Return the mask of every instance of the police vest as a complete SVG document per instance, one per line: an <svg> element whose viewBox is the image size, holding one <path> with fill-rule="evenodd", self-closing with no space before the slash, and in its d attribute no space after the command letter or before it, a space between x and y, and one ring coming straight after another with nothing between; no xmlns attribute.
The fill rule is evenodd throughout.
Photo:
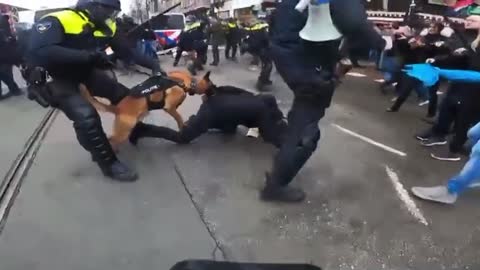
<svg viewBox="0 0 480 270"><path fill-rule="evenodd" d="M95 25L89 19L85 14L80 11L70 10L62 10L64 11L55 12L42 17L53 17L57 19L63 27L65 36L65 44L61 44L64 46L79 49L84 49L88 50L93 49L105 49L113 36L115 35L117 28L115 20L108 19L105 23L109 29L103 30L96 29Z"/></svg>
<svg viewBox="0 0 480 270"><path fill-rule="evenodd" d="M185 32L189 32L194 30L200 27L201 26L200 22L194 22L196 23L187 24L187 26L185 28Z"/></svg>
<svg viewBox="0 0 480 270"><path fill-rule="evenodd" d="M227 27L231 29L233 28L237 28L238 27L236 23L229 23L228 22Z"/></svg>
<svg viewBox="0 0 480 270"><path fill-rule="evenodd" d="M253 31L268 30L269 25L265 23L258 23L256 24L251 27L244 28L248 31Z"/></svg>

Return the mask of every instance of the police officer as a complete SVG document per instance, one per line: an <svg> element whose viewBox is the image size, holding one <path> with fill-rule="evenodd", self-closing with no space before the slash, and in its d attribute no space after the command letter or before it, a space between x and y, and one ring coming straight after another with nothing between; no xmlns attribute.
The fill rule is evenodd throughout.
<svg viewBox="0 0 480 270"><path fill-rule="evenodd" d="M31 35L31 40L27 60L29 69L37 71L40 67L46 69L53 80L47 83L47 87L32 88L32 97L36 97L40 104L40 96L47 99L48 103L64 112L67 117L72 121L79 143L92 155L92 159L98 164L104 175L118 181L128 182L137 180L137 174L131 170L118 160L102 128L101 120L95 108L79 94L79 85L84 84L93 95L109 99L112 104L116 104L123 98L128 95L129 89L113 80L102 68L110 67L107 55L104 51L109 45L118 55L127 55L130 49L119 44L115 38L116 28L114 17L121 9L120 0L80 0L75 8L52 13L45 16L35 25ZM36 72L27 72L27 74L36 74Z"/></svg>
<svg viewBox="0 0 480 270"><path fill-rule="evenodd" d="M242 125L251 128L258 128L261 136L267 142L272 144L277 147L281 146L287 126L283 114L278 107L275 97L268 95L254 95L242 89L230 86L214 87L203 99L204 101L196 114L190 117L185 126L181 131L176 131L168 128L140 123L134 129L130 137L130 142L135 145L140 138L149 137L161 138L181 144L189 143L207 132L211 129L219 130L224 133L231 134L236 132L237 126Z"/></svg>
<svg viewBox="0 0 480 270"><path fill-rule="evenodd" d="M208 35L210 44L212 46L213 62L209 65L216 66L219 64L219 46L224 39L224 31L222 23L220 21L217 16L213 16L211 17L210 18L210 23L208 31Z"/></svg>
<svg viewBox="0 0 480 270"><path fill-rule="evenodd" d="M242 44L242 52L247 51L251 53L254 57L258 57L261 62L261 70L260 75L257 82L257 89L261 91L264 90L264 87L272 84L270 77L272 70L273 66L271 58L268 52L269 48L269 26L267 23L255 20L250 26L245 27L246 37ZM243 50L243 45L245 47Z"/></svg>
<svg viewBox="0 0 480 270"><path fill-rule="evenodd" d="M241 32L239 27L235 18L230 18L226 26L226 40L225 57L226 59L230 59L234 61L236 61L237 46L238 46L241 36ZM230 53L231 50L231 55Z"/></svg>
<svg viewBox="0 0 480 270"><path fill-rule="evenodd" d="M307 15L296 10L297 0L283 0L277 6L273 19L271 51L273 60L279 73L294 93L294 100L288 116L288 130L284 141L274 159L273 167L266 177L266 186L260 193L262 200L271 201L298 202L304 200L306 194L301 190L288 186L315 150L320 137L320 131L318 127L319 120L324 116L325 110L329 107L335 86L334 77L334 70L338 59L339 40L335 40L311 44L300 39L299 32L306 25ZM330 0L330 6L331 16L335 25L341 33L350 38L367 42L368 46L377 49L383 49L386 43L368 22L364 8L359 0ZM321 26L318 31L322 30Z"/></svg>
<svg viewBox="0 0 480 270"><path fill-rule="evenodd" d="M185 29L179 37L179 41L177 53L173 65L177 66L180 59L184 50L191 53L194 51L196 55L193 60L193 63L189 64L188 68L191 73L196 76L196 70L203 70L203 65L206 61L208 46L205 41L206 37L205 28L206 24L196 20L196 18L192 15L187 16L187 25Z"/></svg>

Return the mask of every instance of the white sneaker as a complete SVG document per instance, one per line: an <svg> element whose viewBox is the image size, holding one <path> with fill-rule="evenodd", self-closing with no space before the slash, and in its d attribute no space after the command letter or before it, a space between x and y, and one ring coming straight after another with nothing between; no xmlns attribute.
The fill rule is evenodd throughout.
<svg viewBox="0 0 480 270"><path fill-rule="evenodd" d="M417 105L421 107L422 106L429 104L429 100L426 100L421 102Z"/></svg>
<svg viewBox="0 0 480 270"><path fill-rule="evenodd" d="M480 182L476 182L471 184L467 187L472 188L479 188L480 186Z"/></svg>
<svg viewBox="0 0 480 270"><path fill-rule="evenodd" d="M259 129L257 128L250 128L247 133L246 136L249 137L254 138L258 138L259 136Z"/></svg>
<svg viewBox="0 0 480 270"><path fill-rule="evenodd" d="M456 202L458 195L449 193L447 187L443 186L437 186L433 187L412 187L411 191L412 191L413 194L419 198L430 201L447 204L452 204Z"/></svg>

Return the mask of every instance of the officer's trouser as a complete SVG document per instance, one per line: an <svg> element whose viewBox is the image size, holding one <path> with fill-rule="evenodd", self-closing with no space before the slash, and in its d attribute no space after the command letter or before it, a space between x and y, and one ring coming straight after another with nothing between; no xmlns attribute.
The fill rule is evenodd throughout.
<svg viewBox="0 0 480 270"><path fill-rule="evenodd" d="M259 57L261 61L261 70L260 75L258 79L258 82L262 84L270 81L270 76L273 68L273 64L271 59L268 54L264 49L259 55Z"/></svg>
<svg viewBox="0 0 480 270"><path fill-rule="evenodd" d="M203 65L206 63L207 59L208 46L205 42L201 41L195 41L194 45L194 49L196 53L196 57L194 61L194 68L197 70L203 70Z"/></svg>
<svg viewBox="0 0 480 270"><path fill-rule="evenodd" d="M238 43L235 39L226 37L228 38L226 40L225 54L225 58L227 59L231 58L235 58L237 53L237 49ZM230 55L230 51L232 52Z"/></svg>
<svg viewBox="0 0 480 270"><path fill-rule="evenodd" d="M183 46L178 46L175 57L174 64L175 65L177 65L181 58L184 51L188 51L187 48L181 47Z"/></svg>
<svg viewBox="0 0 480 270"><path fill-rule="evenodd" d="M212 42L211 44L212 48L212 52L213 60L212 64L218 64L220 59L219 54L219 43L217 42Z"/></svg>
<svg viewBox="0 0 480 270"><path fill-rule="evenodd" d="M326 107L319 104L316 104L302 98L295 97L293 103L292 107L288 115L288 126L284 141L279 151L274 159L274 163L271 173L271 179L281 185L288 185L307 161L316 149L320 138L319 121L324 116Z"/></svg>
<svg viewBox="0 0 480 270"><path fill-rule="evenodd" d="M54 77L53 81L48 85L50 93L52 94L52 105L63 111L68 118L72 121L78 141L84 149L91 153L93 160L97 162L100 166L108 166L117 160L109 142L103 130L101 120L95 108L85 99L80 95L79 88L79 83L68 79ZM83 83L84 83L92 95L109 99L113 104L117 104L121 99L127 95L129 90L124 86L111 79L106 72L99 70L94 70Z"/></svg>
<svg viewBox="0 0 480 270"><path fill-rule="evenodd" d="M295 48L279 46L273 43L271 53L279 73L294 93L294 100L288 116L288 127L285 139L279 151L275 157L270 179L280 185L288 185L298 173L316 149L320 138L319 121L324 116L326 108L330 105L334 90L334 83L330 81L337 58L338 48L338 41L333 41L316 44L300 44ZM323 68L326 74L316 72L316 65Z"/></svg>

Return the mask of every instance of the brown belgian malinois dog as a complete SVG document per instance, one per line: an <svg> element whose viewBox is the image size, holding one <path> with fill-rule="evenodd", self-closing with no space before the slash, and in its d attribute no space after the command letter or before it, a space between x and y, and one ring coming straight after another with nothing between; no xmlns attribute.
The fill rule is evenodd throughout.
<svg viewBox="0 0 480 270"><path fill-rule="evenodd" d="M184 125L183 119L176 109L183 103L187 95L203 94L210 88L211 84L209 79L210 71L200 80L196 80L188 71L174 71L168 73L168 77L162 76L154 76L149 78L142 83L132 88L130 94L122 99L117 105L112 105L104 103L93 97L84 85L80 85L80 91L83 97L85 98L99 111L107 112L115 114L113 132L109 139L113 149L118 151L118 146L129 138L131 132L135 125L145 117L149 111L162 109L174 118L180 130Z"/></svg>

